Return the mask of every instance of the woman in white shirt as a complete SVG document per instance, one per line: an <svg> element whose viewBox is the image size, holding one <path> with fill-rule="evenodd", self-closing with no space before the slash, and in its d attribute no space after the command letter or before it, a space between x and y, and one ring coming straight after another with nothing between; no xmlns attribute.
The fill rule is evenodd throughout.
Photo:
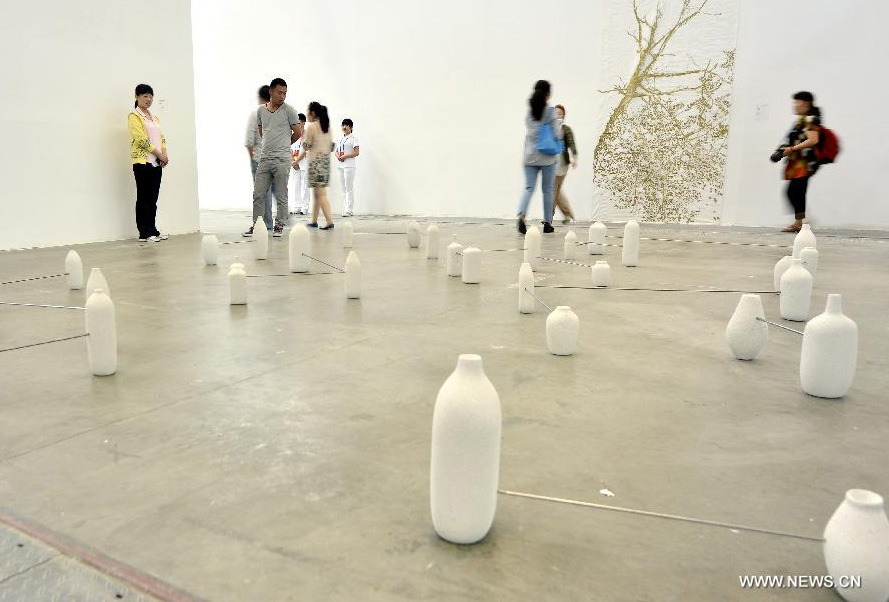
<svg viewBox="0 0 889 602"><path fill-rule="evenodd" d="M336 145L335 153L344 200L343 217L353 216L354 198L354 182L356 163L355 159L359 154L359 143L353 132L354 123L351 119L347 118L342 121L343 136Z"/></svg>
<svg viewBox="0 0 889 602"><path fill-rule="evenodd" d="M306 152L303 146L303 138L301 137L291 145L292 162L289 183L290 188L289 199L293 199L294 203L294 210L290 211L291 215L307 215L309 206L308 179L308 161L306 158ZM303 133L305 130L306 116L302 113L298 113L298 118L303 127Z"/></svg>

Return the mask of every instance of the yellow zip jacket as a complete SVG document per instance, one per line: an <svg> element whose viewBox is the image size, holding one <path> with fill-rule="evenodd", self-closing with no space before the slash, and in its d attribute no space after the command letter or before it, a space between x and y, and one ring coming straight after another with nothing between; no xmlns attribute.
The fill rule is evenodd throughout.
<svg viewBox="0 0 889 602"><path fill-rule="evenodd" d="M132 140L131 145L131 156L133 164L146 164L148 154L154 154L156 147L150 142L142 117L134 110L128 114L128 125ZM166 151L167 147L165 137L162 132L161 136L162 144L162 150ZM152 113L152 117L153 121L159 124L161 122L156 115Z"/></svg>

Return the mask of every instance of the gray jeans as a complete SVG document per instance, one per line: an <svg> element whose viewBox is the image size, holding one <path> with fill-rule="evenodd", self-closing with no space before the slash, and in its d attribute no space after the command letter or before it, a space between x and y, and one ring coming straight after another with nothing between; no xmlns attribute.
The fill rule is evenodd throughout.
<svg viewBox="0 0 889 602"><path fill-rule="evenodd" d="M268 229L273 228L273 215L272 206L274 190L274 182L268 192L265 199L263 217L264 215L264 221ZM255 177L258 166L258 160L251 160L251 172L253 180L255 181Z"/></svg>
<svg viewBox="0 0 889 602"><path fill-rule="evenodd" d="M253 205L253 217L254 223L259 215L263 215L268 220L271 216L265 216L265 199L270 187L273 187L277 203L277 210L276 221L286 225L288 218L288 183L291 164L289 156L280 158L264 158L260 160L254 178Z"/></svg>

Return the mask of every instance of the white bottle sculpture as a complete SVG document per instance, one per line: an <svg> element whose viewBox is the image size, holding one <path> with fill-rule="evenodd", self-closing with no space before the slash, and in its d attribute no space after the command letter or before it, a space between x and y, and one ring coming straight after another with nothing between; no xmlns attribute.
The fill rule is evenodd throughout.
<svg viewBox="0 0 889 602"><path fill-rule="evenodd" d="M426 248L426 259L438 259L440 242L440 233L437 224L432 223L427 227Z"/></svg>
<svg viewBox="0 0 889 602"><path fill-rule="evenodd" d="M117 368L118 358L115 313L114 304L102 288L97 288L89 297L86 303L86 330L88 334L88 355L90 367L92 374L98 376L105 376L114 374Z"/></svg>
<svg viewBox="0 0 889 602"><path fill-rule="evenodd" d="M634 267L638 265L640 238L640 228L638 223L634 220L629 220L626 225L624 231L622 250L622 265L629 267Z"/></svg>
<svg viewBox="0 0 889 602"><path fill-rule="evenodd" d="M536 271L539 267L540 263L541 247L541 233L537 226L531 226L527 228L524 240L524 262L530 264L531 268Z"/></svg>
<svg viewBox="0 0 889 602"><path fill-rule="evenodd" d="M808 322L804 330L800 363L800 378L802 389L809 395L825 398L842 398L848 391L853 381L857 364L858 330L856 323L842 313L841 294L829 294L825 311Z"/></svg>
<svg viewBox="0 0 889 602"><path fill-rule="evenodd" d="M434 528L439 537L455 544L471 544L482 540L490 530L495 516L499 475L501 424L501 409L499 395L484 373L481 356L464 354L459 356L456 368L439 390L434 409L432 431L430 484L431 514Z"/></svg>
<svg viewBox="0 0 889 602"><path fill-rule="evenodd" d="M782 275L780 283L780 312L783 319L794 321L804 321L808 320L813 283L812 275L803 267L800 259L794 258L791 267Z"/></svg>
<svg viewBox="0 0 889 602"><path fill-rule="evenodd" d="M611 275L611 269L606 260L599 260L591 267L591 271L593 286L600 287L607 287L610 285Z"/></svg>
<svg viewBox="0 0 889 602"><path fill-rule="evenodd" d="M237 267L242 270L246 271L245 265L241 262L239 256L236 255L233 262L230 267Z"/></svg>
<svg viewBox="0 0 889 602"><path fill-rule="evenodd" d="M787 256L783 257L775 264L773 279L775 291L779 291L781 278L787 270L792 264L793 258L792 254Z"/></svg>
<svg viewBox="0 0 889 602"><path fill-rule="evenodd" d="M408 244L410 248L418 248L420 244L421 237L419 224L415 221L410 221L407 227L407 238Z"/></svg>
<svg viewBox="0 0 889 602"><path fill-rule="evenodd" d="M846 492L845 498L829 520L824 531L823 551L828 574L833 577L835 590L848 602L886 602L889 598L889 520L886 515L882 495L862 489L851 489ZM849 587L848 576L860 577L860 586Z"/></svg>
<svg viewBox="0 0 889 602"><path fill-rule="evenodd" d="M80 256L76 251L70 250L66 256L65 261L65 272L70 290L79 290L83 288L84 284L83 264Z"/></svg>
<svg viewBox="0 0 889 602"><path fill-rule="evenodd" d="M481 276L481 250L475 247L471 246L463 249L462 282L468 284L479 284Z"/></svg>
<svg viewBox="0 0 889 602"><path fill-rule="evenodd" d="M95 289L100 288L110 297L110 287L103 274L100 268L96 267L91 269L90 275L87 281L86 290L86 298L88 299Z"/></svg>
<svg viewBox="0 0 889 602"><path fill-rule="evenodd" d="M532 295L527 291L530 290L532 294L534 290L534 276L530 264L525 262L521 266L519 272L519 312L527 314L534 313L535 309L535 300Z"/></svg>
<svg viewBox="0 0 889 602"><path fill-rule="evenodd" d="M310 239L307 227L303 223L298 223L292 227L288 240L289 246L289 265L291 273L301 273L308 272L310 268L310 260L307 256L309 252Z"/></svg>
<svg viewBox="0 0 889 602"><path fill-rule="evenodd" d="M344 248L352 248L353 244L353 239L354 229L352 221L347 221L342 224L340 229L342 240L342 244Z"/></svg>
<svg viewBox="0 0 889 602"><path fill-rule="evenodd" d="M462 258L460 254L463 248L462 245L457 242L457 235L453 235L453 242L447 246L446 272L448 276L457 277L461 276L462 262Z"/></svg>
<svg viewBox="0 0 889 602"><path fill-rule="evenodd" d="M564 259L569 261L576 260L577 238L575 233L573 230L569 230L565 235L564 244Z"/></svg>
<svg viewBox="0 0 889 602"><path fill-rule="evenodd" d="M819 253L814 247L805 247L800 253L800 257L803 267L809 271L813 278L815 278L818 265Z"/></svg>
<svg viewBox="0 0 889 602"><path fill-rule="evenodd" d="M756 294L743 294L726 327L725 338L734 357L741 360L752 360L759 354L767 339L768 325L756 318L766 319L760 295Z"/></svg>
<svg viewBox="0 0 889 602"><path fill-rule="evenodd" d="M809 224L803 224L801 229L794 238L793 251L793 258L799 258L802 251L805 247L809 247L816 248L816 238Z"/></svg>
<svg viewBox="0 0 889 602"><path fill-rule="evenodd" d="M359 299L361 290L361 263L355 251L350 251L345 262L345 291L347 299Z"/></svg>
<svg viewBox="0 0 889 602"><path fill-rule="evenodd" d="M588 251L590 255L600 255L604 253L604 247L607 228L602 222L596 222L590 226L588 237Z"/></svg>
<svg viewBox="0 0 889 602"><path fill-rule="evenodd" d="M562 356L572 355L576 349L579 332L579 319L569 306L557 306L548 316L546 322L546 336L548 348L551 354Z"/></svg>
<svg viewBox="0 0 889 602"><path fill-rule="evenodd" d="M218 253L218 247L219 243L217 237L213 234L207 234L202 237L202 255L205 266L212 266L217 265Z"/></svg>
<svg viewBox="0 0 889 602"><path fill-rule="evenodd" d="M256 260L264 260L268 259L269 249L268 230L265 224L262 216L259 216L256 221L254 226L253 245L252 245Z"/></svg>
<svg viewBox="0 0 889 602"><path fill-rule="evenodd" d="M242 264L237 263L237 257L236 262L232 264L228 273L230 292L230 305L247 305L247 283L246 272Z"/></svg>

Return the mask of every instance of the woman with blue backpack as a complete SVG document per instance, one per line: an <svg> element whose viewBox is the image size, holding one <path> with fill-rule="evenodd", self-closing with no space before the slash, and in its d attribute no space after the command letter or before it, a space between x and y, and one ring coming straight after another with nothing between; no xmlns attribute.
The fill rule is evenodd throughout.
<svg viewBox="0 0 889 602"><path fill-rule="evenodd" d="M536 184L538 174L541 174L544 210L543 233L554 233L552 222L554 207L554 186L558 156L564 152L563 134L561 124L553 107L547 104L551 93L550 82L540 79L535 85L533 93L529 100L529 111L525 118L526 132L524 144L524 157L525 189L520 201L517 224L519 233L523 234L527 231L524 219Z"/></svg>

